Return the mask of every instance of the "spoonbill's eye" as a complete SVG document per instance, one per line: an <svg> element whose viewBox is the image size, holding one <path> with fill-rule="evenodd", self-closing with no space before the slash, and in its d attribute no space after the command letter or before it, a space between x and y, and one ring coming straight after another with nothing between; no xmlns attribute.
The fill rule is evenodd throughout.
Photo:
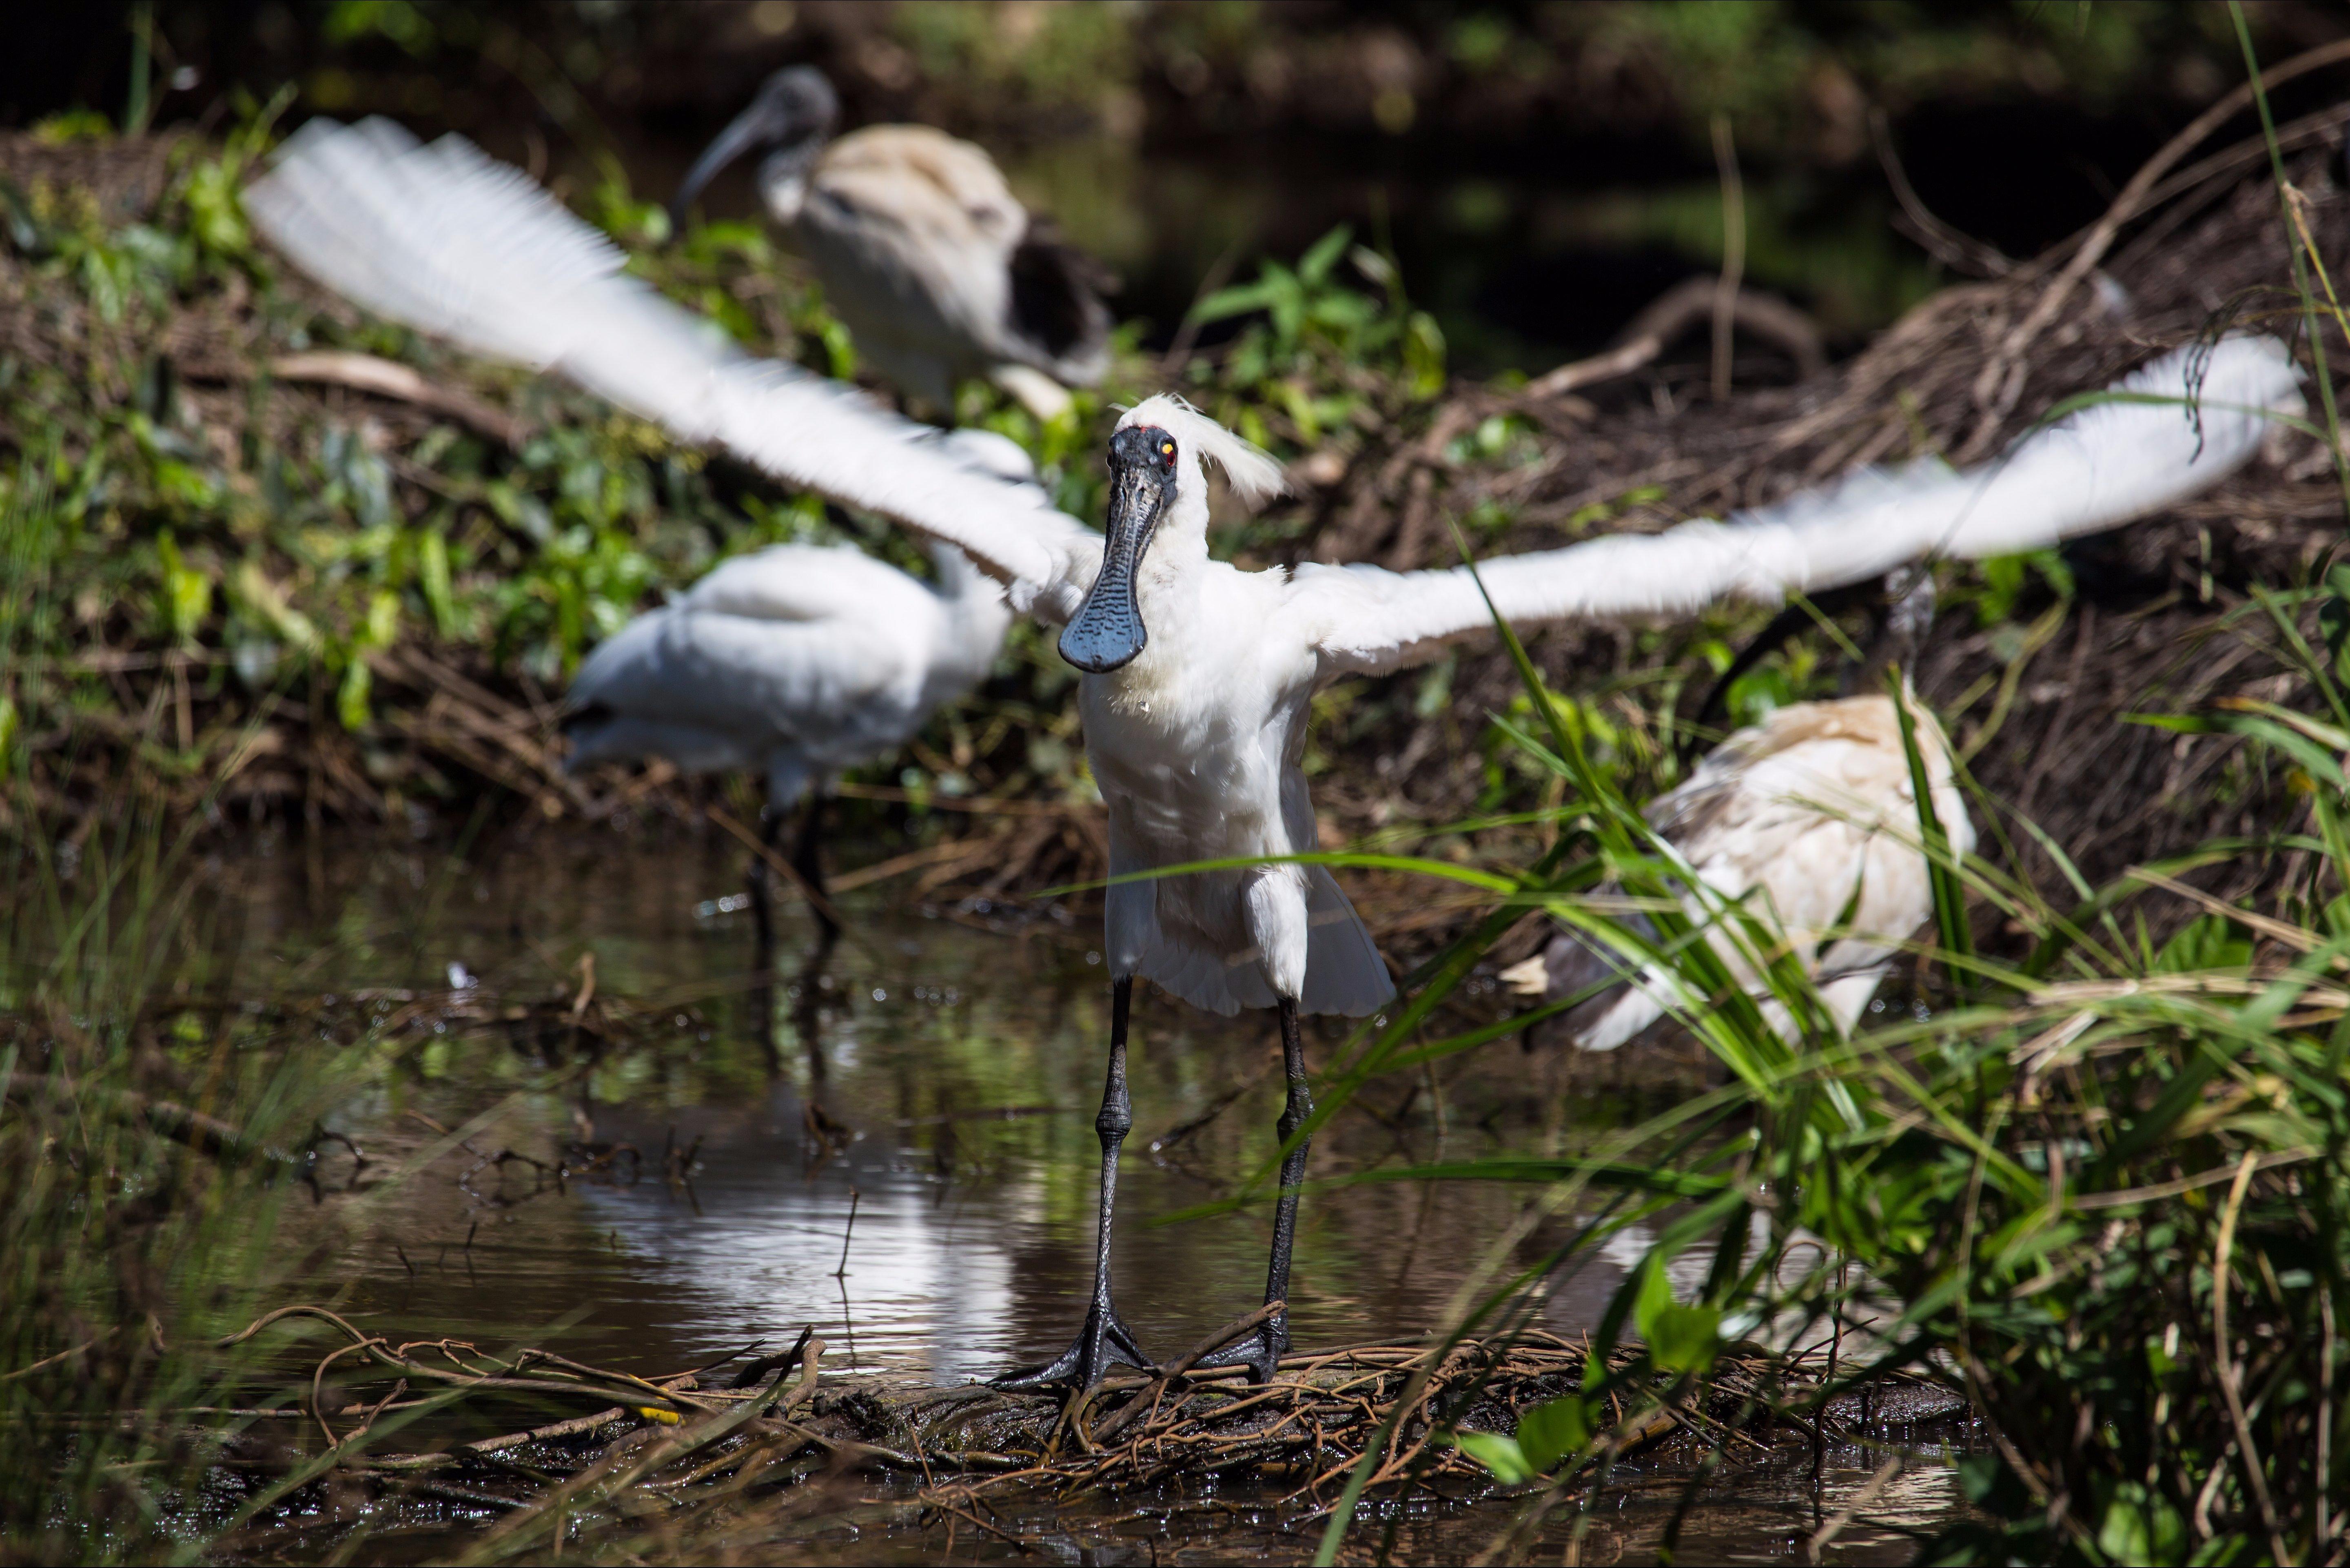
<svg viewBox="0 0 2350 1568"><path fill-rule="evenodd" d="M1176 447L1172 441L1161 442L1160 451L1161 456L1169 462L1170 466L1176 453Z"/></svg>

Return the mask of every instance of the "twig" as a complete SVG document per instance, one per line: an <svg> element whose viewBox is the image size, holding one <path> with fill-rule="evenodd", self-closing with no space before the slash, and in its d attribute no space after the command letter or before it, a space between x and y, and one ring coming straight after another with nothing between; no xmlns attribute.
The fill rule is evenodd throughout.
<svg viewBox="0 0 2350 1568"><path fill-rule="evenodd" d="M2054 320L2075 287L2103 258L2127 221L2137 214L2147 193L2170 168L2230 119L2253 104L2257 92L2270 90L2291 78L2350 57L2350 39L2308 50L2227 93L2170 140L2137 171L2082 243L2066 266L2043 290L2030 312L2014 327L1985 362L1973 383L1972 395L1979 422L1952 456L1962 463L1980 458L2022 393L2024 355L2042 331Z"/></svg>
<svg viewBox="0 0 2350 1568"><path fill-rule="evenodd" d="M531 438L531 427L462 389L432 384L411 367L369 354L345 350L321 350L276 356L269 363L270 372L282 380L336 386L411 403L450 415L512 450L518 450Z"/></svg>
<svg viewBox="0 0 2350 1568"><path fill-rule="evenodd" d="M858 1189L852 1186L850 1189L851 1204L845 1231L839 1263L835 1272L835 1278L845 1278L846 1269L860 1194Z"/></svg>
<svg viewBox="0 0 2350 1568"><path fill-rule="evenodd" d="M1823 1552L1862 1510L1870 1504L1887 1483L1904 1469L1903 1458L1898 1454L1887 1459L1844 1507L1810 1537L1806 1543L1806 1563L1819 1563Z"/></svg>
<svg viewBox="0 0 2350 1568"><path fill-rule="evenodd" d="M1167 1367L1127 1406L1106 1419L1092 1438L1097 1444L1106 1443L1127 1426L1143 1407L1145 1393L1152 1396L1154 1409L1156 1397L1210 1355L1238 1340L1285 1311L1286 1302L1272 1302L1230 1323L1205 1338Z"/></svg>

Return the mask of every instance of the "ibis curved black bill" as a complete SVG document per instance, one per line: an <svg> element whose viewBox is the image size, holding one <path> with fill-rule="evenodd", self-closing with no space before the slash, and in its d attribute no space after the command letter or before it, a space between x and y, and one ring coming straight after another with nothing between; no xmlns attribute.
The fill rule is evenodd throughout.
<svg viewBox="0 0 2350 1568"><path fill-rule="evenodd" d="M789 67L772 74L752 103L732 121L696 160L668 205L673 223L681 224L688 205L721 170L750 151L775 149L801 161L812 160L831 130L838 112L837 98L822 74L811 67Z"/></svg>
<svg viewBox="0 0 2350 1568"><path fill-rule="evenodd" d="M1074 667L1091 673L1106 673L1125 665L1142 652L1149 638L1139 602L1138 573L1159 522L1173 494L1172 445L1160 431L1133 427L1118 431L1111 442L1112 487L1101 567L1083 605L1061 634L1058 646L1062 657Z"/></svg>
<svg viewBox="0 0 2350 1568"><path fill-rule="evenodd" d="M752 149L771 145L776 133L772 114L763 99L754 103L727 126L696 160L667 206L673 223L681 225L687 208L719 171Z"/></svg>

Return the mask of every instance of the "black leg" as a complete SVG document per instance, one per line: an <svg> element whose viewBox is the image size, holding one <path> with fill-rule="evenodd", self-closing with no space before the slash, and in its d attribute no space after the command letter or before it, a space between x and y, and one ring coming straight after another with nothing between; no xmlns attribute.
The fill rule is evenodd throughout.
<svg viewBox="0 0 2350 1568"><path fill-rule="evenodd" d="M827 1077L828 1068L821 1039L821 1014L824 971L837 940L837 930L820 927L818 941L802 967L797 982L797 996L792 1006L793 1023L803 1043L812 1083L820 1086Z"/></svg>
<svg viewBox="0 0 2350 1568"><path fill-rule="evenodd" d="M814 896L810 908L817 924L821 941L827 950L840 930L830 911L829 899L826 890L819 853L824 818L824 797L816 789L810 789L804 806L801 825L792 865Z"/></svg>
<svg viewBox="0 0 2350 1568"><path fill-rule="evenodd" d="M1105 1096L1096 1124L1102 1149L1095 1282L1086 1321L1075 1343L1054 1361L1041 1367L1011 1373L994 1380L994 1386L1016 1391L1063 1386L1091 1388L1112 1360L1122 1360L1147 1370L1155 1366L1112 1305L1111 1252L1116 1181L1121 1145L1133 1125L1125 1066L1132 982L1130 976L1114 981L1112 1032Z"/></svg>
<svg viewBox="0 0 2350 1568"><path fill-rule="evenodd" d="M1290 1149L1280 1168L1281 1192L1277 1204L1264 1303L1287 1302L1299 1196L1311 1140L1304 1137ZM1285 1106L1276 1125L1284 1144L1312 1114L1313 1106L1304 1055L1298 1003L1285 997L1278 1002L1287 1092ZM1289 1342L1285 1310L1249 1335L1202 1361L1201 1366L1247 1366L1257 1383L1270 1383Z"/></svg>
<svg viewBox="0 0 2350 1568"><path fill-rule="evenodd" d="M749 870L748 895L754 918L754 971L763 977L772 975L775 958L775 926L772 886L773 875L765 854L754 855ZM763 821L761 842L765 852L773 853L780 835L782 815L771 805Z"/></svg>

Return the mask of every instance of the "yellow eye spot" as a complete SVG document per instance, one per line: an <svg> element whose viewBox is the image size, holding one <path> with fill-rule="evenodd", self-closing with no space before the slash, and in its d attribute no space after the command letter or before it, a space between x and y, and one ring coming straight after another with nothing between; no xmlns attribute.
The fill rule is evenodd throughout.
<svg viewBox="0 0 2350 1568"><path fill-rule="evenodd" d="M1161 452L1163 456L1173 456L1176 449L1172 442L1162 443Z"/></svg>

